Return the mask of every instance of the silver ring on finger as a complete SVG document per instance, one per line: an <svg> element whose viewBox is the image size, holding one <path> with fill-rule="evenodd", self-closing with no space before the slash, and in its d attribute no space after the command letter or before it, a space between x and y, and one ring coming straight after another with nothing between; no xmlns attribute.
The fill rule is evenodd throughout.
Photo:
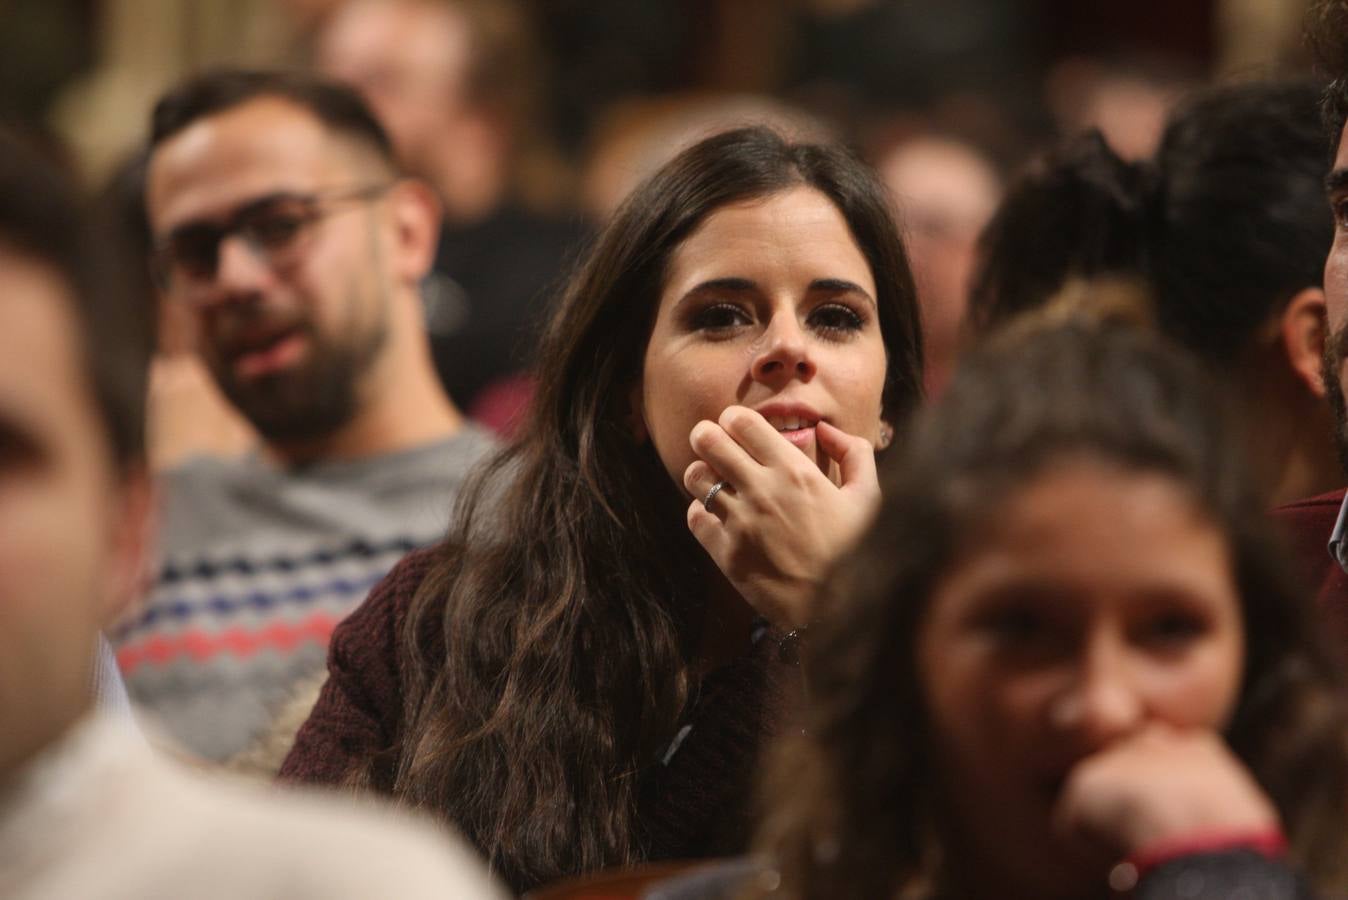
<svg viewBox="0 0 1348 900"><path fill-rule="evenodd" d="M727 481L721 480L712 485L704 497L702 502L705 509L709 512L711 511L711 505L714 500L721 491L729 485Z"/></svg>

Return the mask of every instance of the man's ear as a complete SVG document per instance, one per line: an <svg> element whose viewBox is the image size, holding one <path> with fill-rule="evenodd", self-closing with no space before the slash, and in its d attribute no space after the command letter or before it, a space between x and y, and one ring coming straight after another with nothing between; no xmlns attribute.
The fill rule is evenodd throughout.
<svg viewBox="0 0 1348 900"><path fill-rule="evenodd" d="M1279 318L1277 335L1294 375L1317 397L1324 398L1326 394L1322 378L1322 359L1327 333L1325 296L1321 288L1305 288L1292 297Z"/></svg>
<svg viewBox="0 0 1348 900"><path fill-rule="evenodd" d="M414 179L404 178L390 187L388 201L395 232L396 273L400 281L417 285L430 271L434 261L441 224L441 204L433 189L427 183Z"/></svg>
<svg viewBox="0 0 1348 900"><path fill-rule="evenodd" d="M105 583L106 592L101 620L105 627L118 620L145 595L152 576L153 553L158 519L158 493L147 467L142 464L130 469L123 474L109 525L109 569Z"/></svg>
<svg viewBox="0 0 1348 900"><path fill-rule="evenodd" d="M638 380L629 388L627 420L628 429L635 443L639 445L646 443L649 439L649 430L646 424L644 409L644 395L642 382Z"/></svg>

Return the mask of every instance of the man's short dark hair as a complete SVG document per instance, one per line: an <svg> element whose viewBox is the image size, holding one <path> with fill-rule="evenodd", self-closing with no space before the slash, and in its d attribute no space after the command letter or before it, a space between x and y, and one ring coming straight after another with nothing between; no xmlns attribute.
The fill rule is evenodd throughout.
<svg viewBox="0 0 1348 900"><path fill-rule="evenodd" d="M1331 154L1336 151L1344 125L1348 118L1348 0L1316 0L1307 14L1306 36L1320 73L1328 80L1322 99L1322 120L1329 135Z"/></svg>
<svg viewBox="0 0 1348 900"><path fill-rule="evenodd" d="M387 133L358 94L346 86L320 76L300 72L232 69L217 69L200 74L178 85L159 100L153 111L149 144L152 149L200 119L220 113L255 99L268 97L284 99L306 110L333 132L352 138L372 150L391 167L395 166L394 150Z"/></svg>
<svg viewBox="0 0 1348 900"><path fill-rule="evenodd" d="M119 256L114 250L115 235L102 228L91 208L81 200L68 180L13 134L0 129L0 246L52 268L65 283L79 326L81 358L117 462L123 467L136 466L145 460L145 411L148 369L155 338L152 304L136 301L127 289Z"/></svg>

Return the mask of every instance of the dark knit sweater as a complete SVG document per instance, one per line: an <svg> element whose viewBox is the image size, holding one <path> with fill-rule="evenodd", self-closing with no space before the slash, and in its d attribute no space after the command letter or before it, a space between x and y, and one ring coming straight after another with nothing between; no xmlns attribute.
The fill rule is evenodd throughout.
<svg viewBox="0 0 1348 900"><path fill-rule="evenodd" d="M757 642L752 652L704 676L691 709L664 760L652 761L637 808L651 860L699 858L744 852L750 835L749 816L753 787L764 740L783 721L798 686L795 669L776 661L775 644L770 639ZM335 630L329 653L329 678L309 719L300 729L294 746L280 770L281 779L335 785L376 757L374 788L391 791L394 765L402 736L402 663L398 651L398 636L418 586L429 571L435 550L414 552L396 566L358 609Z"/></svg>

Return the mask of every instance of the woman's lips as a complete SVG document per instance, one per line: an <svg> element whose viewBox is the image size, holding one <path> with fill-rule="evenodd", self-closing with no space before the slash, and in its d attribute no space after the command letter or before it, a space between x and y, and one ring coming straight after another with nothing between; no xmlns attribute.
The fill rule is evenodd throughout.
<svg viewBox="0 0 1348 900"><path fill-rule="evenodd" d="M794 445L803 451L809 453L816 445L816 427L812 425L791 429L782 429L778 432Z"/></svg>
<svg viewBox="0 0 1348 900"><path fill-rule="evenodd" d="M814 410L801 404L770 404L758 410L764 419L790 442L808 454L815 446L815 429L822 417Z"/></svg>

